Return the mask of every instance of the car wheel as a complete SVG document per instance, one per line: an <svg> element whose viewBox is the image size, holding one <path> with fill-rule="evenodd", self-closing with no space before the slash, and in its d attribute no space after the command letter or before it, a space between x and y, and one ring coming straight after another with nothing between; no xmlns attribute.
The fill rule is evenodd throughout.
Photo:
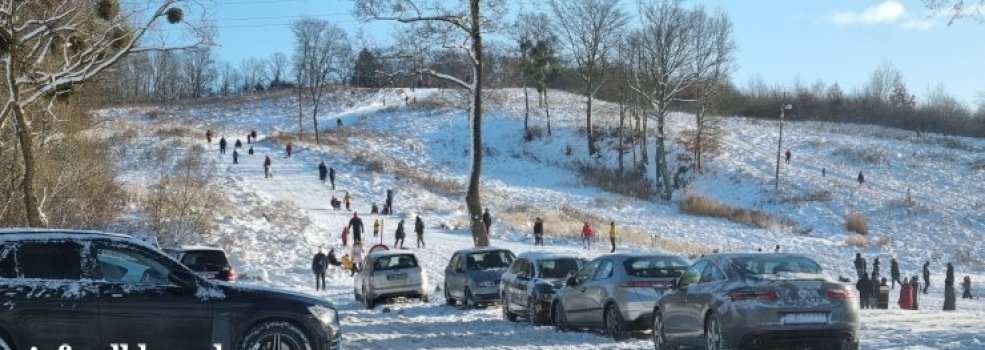
<svg viewBox="0 0 985 350"><path fill-rule="evenodd" d="M628 334L623 317L617 305L611 302L605 310L605 323L607 335L616 340L622 340L626 339Z"/></svg>
<svg viewBox="0 0 985 350"><path fill-rule="evenodd" d="M527 318L529 323L533 326L540 326L544 324L544 320L541 312L538 312L536 300L532 298L529 298L527 304Z"/></svg>
<svg viewBox="0 0 985 350"><path fill-rule="evenodd" d="M652 337L654 345L654 350L661 350L672 349L675 347L668 345L665 335L664 330L664 325L661 312L658 309L654 314L652 328Z"/></svg>
<svg viewBox="0 0 985 350"><path fill-rule="evenodd" d="M466 288L465 291L465 305L466 307L471 309L475 309L479 307L478 303L475 299L470 290L470 289Z"/></svg>
<svg viewBox="0 0 985 350"><path fill-rule="evenodd" d="M565 312L562 305L560 301L553 303L552 310L552 317L555 328L556 331L565 332L570 329L567 323Z"/></svg>
<svg viewBox="0 0 985 350"><path fill-rule="evenodd" d="M450 291L447 284L445 284L444 287L444 294L446 305L450 305L452 306L457 304L456 300L451 296Z"/></svg>
<svg viewBox="0 0 985 350"><path fill-rule="evenodd" d="M705 322L705 337L706 349L711 350L722 350L727 349L726 344L721 331L721 326L715 314L710 314Z"/></svg>
<svg viewBox="0 0 985 350"><path fill-rule="evenodd" d="M244 341L241 350L256 350L267 349L290 350L308 350L312 349L312 345L304 334L296 327L286 322L267 322L259 325L250 330L244 338Z"/></svg>
<svg viewBox="0 0 985 350"><path fill-rule="evenodd" d="M362 299L367 309L372 309L376 306L376 301L374 297L372 297L368 296L366 292L365 287L363 287Z"/></svg>
<svg viewBox="0 0 985 350"><path fill-rule="evenodd" d="M505 294L501 297L502 313L505 320L512 322L517 322L517 315L510 310L510 304L507 296Z"/></svg>

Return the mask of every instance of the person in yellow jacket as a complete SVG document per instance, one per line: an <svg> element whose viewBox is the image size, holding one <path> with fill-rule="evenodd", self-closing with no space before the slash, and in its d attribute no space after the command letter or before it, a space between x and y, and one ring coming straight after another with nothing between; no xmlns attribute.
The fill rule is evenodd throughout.
<svg viewBox="0 0 985 350"><path fill-rule="evenodd" d="M373 231L374 237L378 237L380 233L381 229L381 223L379 218L378 218L374 220L373 229Z"/></svg>
<svg viewBox="0 0 985 350"><path fill-rule="evenodd" d="M343 200L346 210L351 210L351 205L353 198L351 194L347 191L346 190Z"/></svg>
<svg viewBox="0 0 985 350"><path fill-rule="evenodd" d="M353 263L351 258L349 254L345 254L341 259L341 266L343 269L350 270L353 268Z"/></svg>
<svg viewBox="0 0 985 350"><path fill-rule="evenodd" d="M610 224L610 230L609 234L610 238L611 246L612 247L610 252L614 252L616 248L616 241L618 234L616 226L613 220Z"/></svg>

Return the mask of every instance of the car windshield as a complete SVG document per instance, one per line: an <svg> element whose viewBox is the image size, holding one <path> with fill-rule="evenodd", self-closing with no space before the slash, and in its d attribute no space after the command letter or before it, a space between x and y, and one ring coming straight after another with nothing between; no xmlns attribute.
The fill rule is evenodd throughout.
<svg viewBox="0 0 985 350"><path fill-rule="evenodd" d="M773 275L783 273L802 273L817 274L821 273L821 269L819 265L812 260L805 257L795 256L774 256L764 255L764 256L732 258L732 261L735 266L746 273L757 275Z"/></svg>
<svg viewBox="0 0 985 350"><path fill-rule="evenodd" d="M566 278L570 273L578 271L585 263L585 259L569 258L562 258L558 259L553 259L541 260L537 262L538 269L540 273L540 278L557 279Z"/></svg>
<svg viewBox="0 0 985 350"><path fill-rule="evenodd" d="M374 270L391 270L417 267L418 263L416 257L411 254L403 254L399 255L390 255L377 258L373 264Z"/></svg>
<svg viewBox="0 0 985 350"><path fill-rule="evenodd" d="M191 251L184 254L181 259L181 263L194 270L217 270L229 265L225 255L223 251L215 251L209 250L207 251Z"/></svg>
<svg viewBox="0 0 985 350"><path fill-rule="evenodd" d="M469 254L467 260L467 266L468 270L480 270L502 268L506 268L510 266L514 257L511 252L504 250L497 251L493 251L477 252Z"/></svg>
<svg viewBox="0 0 985 350"><path fill-rule="evenodd" d="M662 278L679 277L688 266L687 261L682 258L673 256L648 256L646 257L636 257L625 260L623 264L628 275L636 277L653 278Z"/></svg>

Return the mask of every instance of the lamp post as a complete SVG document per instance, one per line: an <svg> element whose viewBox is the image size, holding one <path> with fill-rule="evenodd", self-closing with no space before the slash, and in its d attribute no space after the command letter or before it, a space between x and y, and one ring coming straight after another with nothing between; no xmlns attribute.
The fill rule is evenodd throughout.
<svg viewBox="0 0 985 350"><path fill-rule="evenodd" d="M776 157L775 184L775 188L778 192L779 188L779 175L781 154L784 119L784 115L786 110L790 110L794 107L790 104L786 104L781 107L779 121L780 121L779 128L779 136Z"/></svg>

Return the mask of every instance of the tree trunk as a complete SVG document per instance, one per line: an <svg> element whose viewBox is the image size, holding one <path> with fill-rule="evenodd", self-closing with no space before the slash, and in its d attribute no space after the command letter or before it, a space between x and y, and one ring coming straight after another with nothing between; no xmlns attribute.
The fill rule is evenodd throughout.
<svg viewBox="0 0 985 350"><path fill-rule="evenodd" d="M669 176L669 170L666 159L665 138L665 112L659 111L658 107L657 116L658 123L657 127L656 162L656 170L655 170L663 182L663 190L662 199L668 201L672 199L673 189L671 186L671 180Z"/></svg>
<svg viewBox="0 0 985 350"><path fill-rule="evenodd" d="M618 158L619 170L620 177L625 171L624 164L624 156L625 152L624 147L624 136L625 114L625 106L624 102L622 98L620 98L619 111L620 115L619 134Z"/></svg>
<svg viewBox="0 0 985 350"><path fill-rule="evenodd" d="M694 150L694 154L696 169L697 173L701 173L702 171L701 157L703 152L703 143L702 136L704 128L704 123L705 107L703 102L696 116L696 126Z"/></svg>
<svg viewBox="0 0 985 350"><path fill-rule="evenodd" d="M471 112L472 142L472 160L470 177L466 201L471 220L471 229L475 245L480 247L489 246L489 237L482 220L482 209L481 198L479 190L482 160L482 140L481 136L482 116L482 102L481 98L482 86L482 71L483 65L482 44L480 30L479 0L470 0L471 16L471 37L473 53L475 57L475 64L473 68L473 83Z"/></svg>
<svg viewBox="0 0 985 350"><path fill-rule="evenodd" d="M545 112L547 124L547 132L548 136L552 136L552 130L551 123L550 110L546 94L546 89L544 95L543 104L545 108Z"/></svg>
<svg viewBox="0 0 985 350"><path fill-rule="evenodd" d="M297 99L298 103L298 110L299 126L298 139L303 141L303 97L300 79L299 77L298 85L297 89L298 93Z"/></svg>
<svg viewBox="0 0 985 350"><path fill-rule="evenodd" d="M47 227L47 222L41 210L39 201L36 195L35 180L35 163L33 142L29 124L23 110L19 105L15 105L12 110L17 124L17 132L24 164L24 174L21 183L21 188L24 195L24 205L27 222L29 227ZM10 93L16 94L17 90Z"/></svg>
<svg viewBox="0 0 985 350"><path fill-rule="evenodd" d="M526 84L526 79L524 79L524 85L523 89L525 101L525 105L524 128L524 135L525 137L529 135L529 113L530 109L529 104L528 90Z"/></svg>
<svg viewBox="0 0 985 350"><path fill-rule="evenodd" d="M317 115L319 107L320 101L316 101L314 104L313 112L312 116L313 120L314 133L316 141L316 144L320 144L320 138L318 126L318 119Z"/></svg>
<svg viewBox="0 0 985 350"><path fill-rule="evenodd" d="M588 83L586 113L586 129L588 149L588 155L595 155L595 143L593 130L592 125L592 114L593 92L593 82L589 78Z"/></svg>

